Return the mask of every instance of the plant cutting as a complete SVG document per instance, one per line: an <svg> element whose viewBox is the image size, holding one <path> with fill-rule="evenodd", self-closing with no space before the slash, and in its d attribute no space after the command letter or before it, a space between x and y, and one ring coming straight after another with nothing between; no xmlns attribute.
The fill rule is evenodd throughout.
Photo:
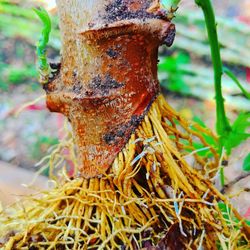
<svg viewBox="0 0 250 250"><path fill-rule="evenodd" d="M39 197L29 197L22 208L13 207L14 213L9 210L3 210L0 229L5 249L165 249L201 249L213 249L216 245L242 249L249 243L250 228L228 201L213 185L211 180L217 172L221 160L215 148L211 147L206 138L218 139L211 131L197 123L191 123L183 119L175 110L170 107L160 92L157 76L157 52L160 45L172 46L175 33L175 27L171 19L176 8L171 8L167 11L163 9L159 1L136 1L116 0L70 1L57 0L62 38L62 58L60 64L49 65L44 57L49 28L45 24L42 41L38 43L39 66L42 84L47 96L46 102L50 111L65 114L73 129L50 156L51 173L58 164L58 153L67 145L76 170L73 176L68 176L63 169L61 177L56 180L56 186ZM45 12L37 10L38 14L44 23L48 25L48 17ZM194 149L196 143L203 145L199 150ZM208 152L201 155L202 150Z"/></svg>

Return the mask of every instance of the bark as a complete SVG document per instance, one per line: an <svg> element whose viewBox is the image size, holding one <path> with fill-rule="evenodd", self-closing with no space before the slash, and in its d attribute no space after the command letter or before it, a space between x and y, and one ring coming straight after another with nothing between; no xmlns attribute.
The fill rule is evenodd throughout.
<svg viewBox="0 0 250 250"><path fill-rule="evenodd" d="M166 15L161 9L158 1L148 0L73 0L69 1L57 0L58 9L60 18L60 25L62 40L62 58L60 72L45 88L47 95L47 106L51 111L63 113L71 122L78 151L79 159L79 171L83 177L93 177L104 173L113 161L119 151L123 148L133 132L143 118L159 91L159 84L157 78L157 55L159 45L164 43L169 46L173 43L175 31L174 25L167 20Z"/></svg>

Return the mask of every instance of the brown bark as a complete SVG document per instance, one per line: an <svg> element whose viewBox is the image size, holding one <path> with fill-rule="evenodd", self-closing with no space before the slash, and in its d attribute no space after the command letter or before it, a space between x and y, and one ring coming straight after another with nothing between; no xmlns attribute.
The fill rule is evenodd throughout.
<svg viewBox="0 0 250 250"><path fill-rule="evenodd" d="M63 113L71 121L79 156L79 169L83 177L92 177L104 173L113 161L117 154L124 146L135 129L143 118L151 103L159 92L159 86L157 78L157 54L159 45L166 43L169 47L173 41L175 31L174 26L166 19L166 15L160 10L158 1L146 0L75 0L69 1L57 0L62 38L62 59L60 71L54 80L49 83L45 88L47 92L47 106L51 111Z"/></svg>

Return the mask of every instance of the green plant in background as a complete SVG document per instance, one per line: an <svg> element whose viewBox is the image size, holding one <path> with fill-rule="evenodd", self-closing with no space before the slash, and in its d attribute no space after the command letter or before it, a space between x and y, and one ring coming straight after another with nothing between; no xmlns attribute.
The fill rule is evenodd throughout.
<svg viewBox="0 0 250 250"><path fill-rule="evenodd" d="M193 144L196 150L197 150L197 154L201 156L211 157L212 155L212 154L209 149L202 150L204 147L205 146L198 142L194 142ZM217 150L218 150L218 145L219 147L217 140L211 135L203 133L204 140L212 147ZM198 124L203 128L208 129L204 122L198 117L194 117L193 121ZM200 133L200 130L191 125L191 129L199 133Z"/></svg>
<svg viewBox="0 0 250 250"><path fill-rule="evenodd" d="M206 26L202 12L196 11L191 11L184 8L179 8L174 21L177 26L175 43L173 44L172 51L183 51L192 56L189 64L180 65L179 69L186 71L182 74L182 78L185 83L192 91L190 91L189 95L204 100L211 100L214 94L212 77L213 71L209 61L210 55L210 51L209 44L206 33L203 32ZM223 60L228 66L239 78L242 85L246 91L250 92L250 87L245 78L244 68L249 66L250 58L250 43L248 43L246 37L250 36L250 26L235 19L228 17L217 17L218 26L218 35L222 38L220 42L220 50ZM233 79L224 75L223 77L224 91L223 95L225 99L230 105L231 109L244 110L249 110L250 105L250 101L241 95L238 95L239 91ZM164 82L163 87L167 87L166 78L170 74L160 74L161 78ZM172 1L163 1L162 2L169 6Z"/></svg>
<svg viewBox="0 0 250 250"><path fill-rule="evenodd" d="M0 30L4 37L9 38L14 38L19 37L23 39L28 43L32 45L38 40L39 28L40 30L37 20L36 15L33 10L22 6L22 4L18 4L18 1L8 0L9 1L2 0L0 3L0 14L1 12L0 21ZM49 44L54 50L59 50L61 46L58 24L58 16L52 16L53 29L52 30L53 35L53 39L50 39ZM27 26L28 23L28 28Z"/></svg>
<svg viewBox="0 0 250 250"><path fill-rule="evenodd" d="M0 51L0 91L7 91L11 89L10 87L25 83L26 86L31 87L32 90L37 90L38 86L34 83L37 82L37 72L36 67L32 64L33 58L33 45L38 39L39 27L36 15L32 9L25 7L22 0L21 2L12 0L2 0L0 3L0 31L1 29L0 45L9 49ZM56 53L60 46L58 23L57 16L52 16L53 24L53 39L50 39L49 45ZM8 61L14 57L16 61Z"/></svg>
<svg viewBox="0 0 250 250"><path fill-rule="evenodd" d="M8 91L10 86L22 84L31 79L35 80L37 77L37 73L36 68L33 66L35 65L27 64L22 67L21 68L16 66L10 65L4 63L0 63L0 90L7 91Z"/></svg>
<svg viewBox="0 0 250 250"><path fill-rule="evenodd" d="M171 56L162 58L160 63L159 66L159 72L162 73L167 73L167 80L165 79L161 81L161 86L173 92L174 92L186 95L191 94L191 91L189 87L184 80L183 77L186 72L185 70L181 68L182 65L189 64L190 62L190 58L188 54L183 52L178 52Z"/></svg>
<svg viewBox="0 0 250 250"><path fill-rule="evenodd" d="M246 157L243 164L243 170L248 172L249 170L250 172L250 152Z"/></svg>
<svg viewBox="0 0 250 250"><path fill-rule="evenodd" d="M223 67L220 50L220 44L218 40L217 29L213 7L210 0L195 0L197 5L202 8L206 20L202 20L197 24L202 27L206 26L207 28L214 72L214 83L216 107L216 130L219 137L219 144L218 146L212 137L206 139L208 143L222 154L223 147L228 155L230 155L233 148L237 147L243 141L250 137L250 134L246 132L250 125L250 113L240 113L233 123L231 125L225 111L224 100L222 89L222 78L223 74L227 75L238 87L246 98L249 99L250 94L242 85L235 75L228 68ZM188 94L192 95L193 91L191 91L189 86L186 81L187 75L192 76L196 76L197 74L190 66L190 59L189 55L183 52L175 53L171 56L163 59L159 65L159 71L168 75L161 83L162 87L167 88L168 90L182 94ZM174 1L169 0L165 1L162 1L163 4L177 8L180 1ZM221 168L220 177L222 186L224 186L225 181L223 168ZM201 147L199 143L195 143L195 147L199 152L197 154L206 154L206 151L200 151ZM195 122L196 122L205 128L205 124L199 119L195 118ZM244 169L249 169L246 166L249 157L247 157L244 164Z"/></svg>
<svg viewBox="0 0 250 250"><path fill-rule="evenodd" d="M232 149L237 146L243 141L250 137L250 134L245 131L250 126L250 113L244 114L240 114L233 124L231 126L226 115L224 104L224 100L222 92L222 83L223 67L220 53L220 49L217 32L215 17L213 7L210 0L195 0L197 5L202 8L204 15L210 44L212 60L213 65L214 69L214 84L215 90L216 112L216 128L219 138L219 151L221 154L224 147L229 155ZM221 185L224 186L225 184L224 170L221 166L220 175Z"/></svg>

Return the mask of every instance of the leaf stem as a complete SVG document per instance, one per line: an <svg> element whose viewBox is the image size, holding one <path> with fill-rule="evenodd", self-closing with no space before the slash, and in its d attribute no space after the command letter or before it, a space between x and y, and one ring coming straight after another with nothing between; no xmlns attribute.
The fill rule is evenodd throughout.
<svg viewBox="0 0 250 250"><path fill-rule="evenodd" d="M43 23L43 28L41 36L38 43L37 44L37 50L36 50L38 58L38 67L40 78L40 84L44 84L48 83L50 72L50 66L47 59L46 48L49 41L49 37L51 30L51 21L49 15L45 9L41 8L38 9L34 8L34 11Z"/></svg>
<svg viewBox="0 0 250 250"><path fill-rule="evenodd" d="M250 99L250 93L248 92L247 91L241 84L237 78L228 68L224 67L223 66L223 71L226 75L232 79L239 88L243 94L247 99Z"/></svg>

